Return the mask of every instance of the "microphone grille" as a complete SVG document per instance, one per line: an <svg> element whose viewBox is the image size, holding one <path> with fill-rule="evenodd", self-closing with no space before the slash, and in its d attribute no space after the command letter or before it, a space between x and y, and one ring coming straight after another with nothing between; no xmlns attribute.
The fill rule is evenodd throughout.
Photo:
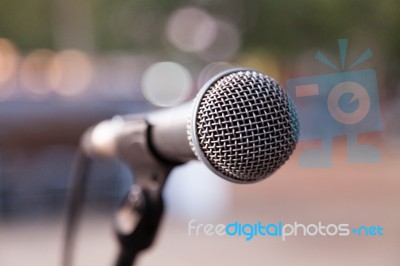
<svg viewBox="0 0 400 266"><path fill-rule="evenodd" d="M193 113L190 121L189 140L194 151L199 159L204 162L216 173L224 178L237 183L249 183L261 180L269 176L287 160L295 148L299 134L299 125L294 104L276 81L269 77L257 71L245 69L237 69L225 73L212 80L203 87L196 99Z"/></svg>

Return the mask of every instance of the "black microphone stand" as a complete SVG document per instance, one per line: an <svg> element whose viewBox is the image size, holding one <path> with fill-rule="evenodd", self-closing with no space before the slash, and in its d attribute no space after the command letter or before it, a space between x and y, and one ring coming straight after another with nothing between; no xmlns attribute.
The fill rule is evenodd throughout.
<svg viewBox="0 0 400 266"><path fill-rule="evenodd" d="M163 188L170 171L180 163L169 163L158 156L150 141L152 127L144 118L124 123L124 128L118 136L116 151L118 157L130 166L135 176L134 183L116 213L114 219L114 227L120 247L120 251L115 266L132 266L139 253L152 245L159 227L164 207L162 193ZM82 137L81 142L71 174L72 188L68 206L62 266L72 266L73 246L79 218L82 211L82 204L85 194L91 157L97 155L90 144L92 130L88 130Z"/></svg>
<svg viewBox="0 0 400 266"><path fill-rule="evenodd" d="M162 192L165 182L171 170L176 164L165 163L156 156L154 151L148 142L151 132L151 126L144 120L132 121L132 127L128 127L125 134L121 135L119 150L121 158L130 165L135 175L135 182L130 189L116 213L114 219L114 228L120 247L119 254L115 264L117 266L129 266L134 265L136 258L140 252L150 247L153 243L160 224L164 208Z"/></svg>
<svg viewBox="0 0 400 266"><path fill-rule="evenodd" d="M114 218L114 227L120 246L120 251L115 266L129 266L133 265L138 254L152 245L160 224L164 208L164 204L162 194L162 190L158 188L153 189L149 187L135 184L133 185L117 211Z"/></svg>

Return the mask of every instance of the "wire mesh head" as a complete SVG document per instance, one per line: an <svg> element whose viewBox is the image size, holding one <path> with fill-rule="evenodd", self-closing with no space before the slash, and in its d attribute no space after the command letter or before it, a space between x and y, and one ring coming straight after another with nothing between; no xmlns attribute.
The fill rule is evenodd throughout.
<svg viewBox="0 0 400 266"><path fill-rule="evenodd" d="M237 183L249 183L258 181L267 177L280 167L291 155L297 143L299 132L299 126L295 107L281 87L276 81L257 71L245 69L235 69L220 75L204 86L195 100L194 107L189 123L189 141L198 158L209 166L215 173L224 178Z"/></svg>

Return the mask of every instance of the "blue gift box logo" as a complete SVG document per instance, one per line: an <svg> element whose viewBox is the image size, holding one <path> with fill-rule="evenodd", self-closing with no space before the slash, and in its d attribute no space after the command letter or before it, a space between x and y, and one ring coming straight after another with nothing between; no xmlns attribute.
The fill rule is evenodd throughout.
<svg viewBox="0 0 400 266"><path fill-rule="evenodd" d="M380 153L375 147L358 144L357 135L361 133L374 132L382 129L378 90L375 70L371 69L365 70L340 72L336 73L292 79L287 80L287 92L294 101L297 108L301 127L300 134L300 140L306 140L321 139L323 147L319 150L309 150L300 155L300 165L304 167L332 167L332 137L345 135L348 140L348 162L376 162L380 160ZM348 41L340 38L339 45L342 66L341 70L345 69L347 45ZM372 52L368 48L349 69L351 69L360 64L372 56ZM336 70L337 66L321 53L317 52L316 59Z"/></svg>

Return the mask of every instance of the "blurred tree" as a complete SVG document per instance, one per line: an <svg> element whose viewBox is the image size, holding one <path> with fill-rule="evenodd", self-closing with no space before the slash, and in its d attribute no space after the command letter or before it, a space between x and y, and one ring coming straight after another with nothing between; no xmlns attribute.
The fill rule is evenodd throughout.
<svg viewBox="0 0 400 266"><path fill-rule="evenodd" d="M162 53L166 48L163 36L166 21L170 14L179 7L190 5L201 6L217 17L234 22L242 32L242 47L244 51L252 49L264 49L282 59L297 55L311 49L322 48L337 51L337 38L348 38L353 42L365 42L367 47L378 48L388 67L389 76L397 83L400 63L400 37L397 33L400 29L400 0L338 0L304 0L300 1L286 0L193 0L189 1L177 0L166 1L158 0L88 0L84 1L46 0L25 1L21 0L0 0L0 37L11 38L23 51L38 48L49 48L58 49L71 47L97 51L120 50L132 50L138 53L145 52Z"/></svg>
<svg viewBox="0 0 400 266"><path fill-rule="evenodd" d="M26 50L37 48L53 47L52 32L51 28L52 22L52 0L37 0L33 1L15 0L0 0L0 37L5 37L14 41L21 49Z"/></svg>

